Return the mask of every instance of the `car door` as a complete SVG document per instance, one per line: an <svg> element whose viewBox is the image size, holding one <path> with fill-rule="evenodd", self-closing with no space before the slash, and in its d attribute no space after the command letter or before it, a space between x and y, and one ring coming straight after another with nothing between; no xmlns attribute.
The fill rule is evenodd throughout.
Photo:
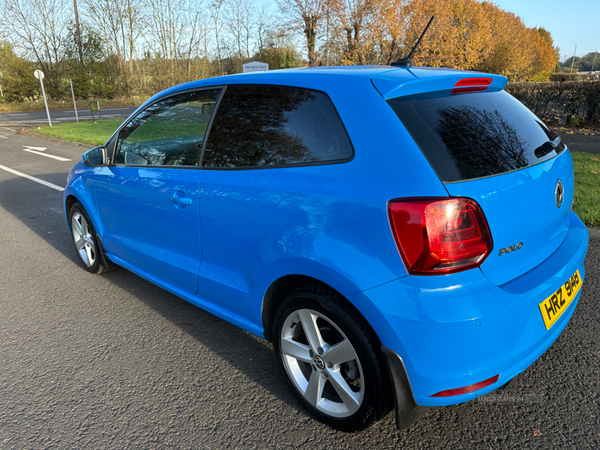
<svg viewBox="0 0 600 450"><path fill-rule="evenodd" d="M345 178L335 170L324 170L323 165L338 164L353 159L353 149L343 125L329 97L324 93L307 89L282 86L230 85L223 94L204 149L203 160L204 171L201 194L201 227L203 239L203 259L199 274L199 295L247 317L253 317L257 310L255 299L265 294L256 292L256 282L276 260L307 259L313 256L315 243L325 235L324 227L330 220L328 213L333 204L344 209L345 184L338 182Z"/></svg>
<svg viewBox="0 0 600 450"><path fill-rule="evenodd" d="M116 138L111 165L96 178L96 198L103 227L102 241L108 254L122 264L141 273L192 293L197 292L197 274L202 258L199 222L199 193L202 171L198 165L204 138L215 104L220 93L220 89L207 89L169 96L150 105L138 114L121 130Z"/></svg>

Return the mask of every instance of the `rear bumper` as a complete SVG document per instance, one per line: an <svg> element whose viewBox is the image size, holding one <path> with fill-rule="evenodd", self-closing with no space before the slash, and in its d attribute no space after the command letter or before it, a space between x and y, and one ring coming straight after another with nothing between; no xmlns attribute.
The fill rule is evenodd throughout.
<svg viewBox="0 0 600 450"><path fill-rule="evenodd" d="M483 395L501 386L528 367L557 339L571 317L581 294L581 290L566 310L550 329L546 330L538 304L551 295L578 269L583 281L585 274L583 263L587 250L588 230L572 211L569 216L569 229L561 246L544 262L524 275L501 286L494 285L477 269L446 276L432 277L409 276L355 295L366 295L381 313L381 320L373 325L384 347L397 354L404 366L415 405L426 406L440 406L461 403ZM430 397L438 392L472 385L497 375L498 379L494 384L470 393L448 397ZM392 374L395 383L397 377Z"/></svg>

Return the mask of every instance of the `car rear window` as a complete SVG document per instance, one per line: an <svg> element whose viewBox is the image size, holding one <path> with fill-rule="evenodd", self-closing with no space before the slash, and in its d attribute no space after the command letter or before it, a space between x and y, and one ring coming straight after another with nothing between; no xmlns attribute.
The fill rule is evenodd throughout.
<svg viewBox="0 0 600 450"><path fill-rule="evenodd" d="M443 182L453 182L485 177L521 169L548 160L564 150L564 146L553 132L521 103L505 91L471 93L454 95L449 92L439 92L399 97L387 101L407 129Z"/></svg>
<svg viewBox="0 0 600 450"><path fill-rule="evenodd" d="M228 86L218 107L215 118L209 133L203 157L203 166L213 168L239 168L292 165L330 162L347 160L353 156L353 148L339 116L328 96L318 91L291 87L248 85L234 85Z"/></svg>

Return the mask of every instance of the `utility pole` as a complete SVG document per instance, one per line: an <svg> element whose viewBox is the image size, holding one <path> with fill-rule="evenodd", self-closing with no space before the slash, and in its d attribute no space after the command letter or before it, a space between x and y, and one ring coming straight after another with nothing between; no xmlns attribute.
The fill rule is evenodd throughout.
<svg viewBox="0 0 600 450"><path fill-rule="evenodd" d="M574 62L577 46L578 45L575 45L575 49L574 52L571 66L570 73L572 73L573 69Z"/></svg>
<svg viewBox="0 0 600 450"><path fill-rule="evenodd" d="M217 54L219 62L219 75L223 75L222 63L221 56L219 41L219 17L220 9L224 1L225 0L216 0L212 3L212 7L215 9L215 30L217 50Z"/></svg>
<svg viewBox="0 0 600 450"><path fill-rule="evenodd" d="M593 72L594 70L596 58L598 54L598 50L596 50L593 63L591 71Z"/></svg>
<svg viewBox="0 0 600 450"><path fill-rule="evenodd" d="M79 21L77 5L77 0L73 0L74 2L74 8L75 20L77 37L78 45L78 50L79 54L80 62L83 66L83 54L82 50L81 37Z"/></svg>
<svg viewBox="0 0 600 450"><path fill-rule="evenodd" d="M330 29L329 22L330 8L330 4L328 0L326 3L326 36L326 61L325 65L329 67L329 45Z"/></svg>

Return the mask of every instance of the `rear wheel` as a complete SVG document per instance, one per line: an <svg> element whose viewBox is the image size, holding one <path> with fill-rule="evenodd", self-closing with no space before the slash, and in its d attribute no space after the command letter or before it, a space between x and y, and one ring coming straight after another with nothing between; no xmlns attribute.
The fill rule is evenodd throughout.
<svg viewBox="0 0 600 450"><path fill-rule="evenodd" d="M295 290L283 303L276 314L274 333L274 347L280 365L292 390L308 410L319 419L331 426L344 431L357 431L365 428L389 412L391 405L387 378L382 370L385 366L380 355L378 342L371 329L361 316L342 299L328 292L313 288Z"/></svg>
<svg viewBox="0 0 600 450"><path fill-rule="evenodd" d="M98 274L105 272L110 268L104 257L101 253L102 249L98 242L93 224L83 206L79 203L74 203L69 212L69 222L71 229L71 234L72 240L79 257L79 259L85 269L91 273Z"/></svg>

